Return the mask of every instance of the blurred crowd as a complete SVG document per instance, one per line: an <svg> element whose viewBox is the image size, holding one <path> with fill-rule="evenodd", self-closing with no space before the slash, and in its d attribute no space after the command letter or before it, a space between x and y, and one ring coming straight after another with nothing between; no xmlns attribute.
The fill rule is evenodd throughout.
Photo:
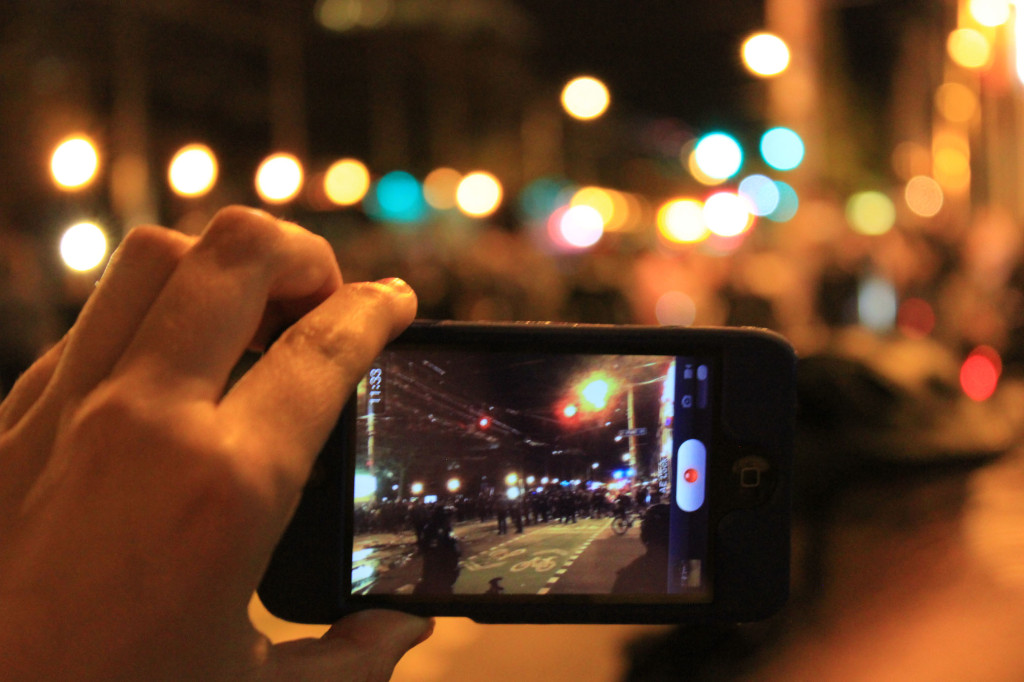
<svg viewBox="0 0 1024 682"><path fill-rule="evenodd" d="M333 242L347 281L402 276L418 291L421 318L470 320L548 320L573 322L702 325L749 325L776 329L789 339L803 356L829 348L838 329L861 328L877 336L932 340L960 360L980 344L996 350L1007 373L1017 372L1024 350L1024 273L1021 232L1009 217L996 211L984 212L963 228L894 229L883 235L859 235L848 228L838 207L821 200L808 202L791 223L759 223L741 244L669 245L655 236L610 232L593 248L572 252L554 246L544 227L521 223L510 209L490 222L472 222L451 217L416 226L389 226L370 222L356 212L309 214L295 219ZM0 386L7 386L39 351L64 333L91 287L83 276L71 276L60 270L38 242L21 233L0 232ZM192 217L178 228L195 232L201 223Z"/></svg>

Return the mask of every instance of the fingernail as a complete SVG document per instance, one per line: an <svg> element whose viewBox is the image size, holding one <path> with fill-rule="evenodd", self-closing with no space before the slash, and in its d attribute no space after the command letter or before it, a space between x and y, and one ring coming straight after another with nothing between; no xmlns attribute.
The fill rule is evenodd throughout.
<svg viewBox="0 0 1024 682"><path fill-rule="evenodd" d="M411 287L403 279L396 277L392 277L379 280L377 283L390 288L399 293L408 293L412 292Z"/></svg>

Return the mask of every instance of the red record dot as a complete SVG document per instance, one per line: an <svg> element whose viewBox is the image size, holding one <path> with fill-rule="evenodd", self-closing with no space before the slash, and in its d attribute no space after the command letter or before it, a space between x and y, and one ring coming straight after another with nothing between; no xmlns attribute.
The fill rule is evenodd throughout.
<svg viewBox="0 0 1024 682"><path fill-rule="evenodd" d="M683 477L685 481L689 483L693 483L697 481L699 475L697 470L693 468L689 468L684 471Z"/></svg>

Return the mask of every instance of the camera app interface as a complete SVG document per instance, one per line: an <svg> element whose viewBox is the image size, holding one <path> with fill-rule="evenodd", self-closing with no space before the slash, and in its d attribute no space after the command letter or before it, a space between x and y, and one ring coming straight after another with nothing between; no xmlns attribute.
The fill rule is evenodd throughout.
<svg viewBox="0 0 1024 682"><path fill-rule="evenodd" d="M358 388L357 453L353 503L352 594L430 595L584 595L669 594L691 601L710 601L710 587L705 572L708 548L706 473L712 429L713 362L695 357L489 353L402 349L382 354Z"/></svg>

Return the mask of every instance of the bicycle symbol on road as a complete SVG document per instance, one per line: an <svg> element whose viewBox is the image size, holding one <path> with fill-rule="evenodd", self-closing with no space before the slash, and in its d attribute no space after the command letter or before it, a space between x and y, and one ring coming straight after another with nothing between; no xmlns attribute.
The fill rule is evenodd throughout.
<svg viewBox="0 0 1024 682"><path fill-rule="evenodd" d="M520 572L531 568L540 573L548 572L555 568L558 564L558 560L556 556L543 556L539 553L530 559L517 563L511 567L511 572ZM551 549L543 551L548 554L564 555L568 553L563 550Z"/></svg>
<svg viewBox="0 0 1024 682"><path fill-rule="evenodd" d="M476 571L485 570L502 566L509 559L525 553L527 550L523 548L512 550L502 547L497 547L488 552L487 555L479 558L483 563L478 563L476 557L468 560L464 563L463 567L470 571Z"/></svg>

